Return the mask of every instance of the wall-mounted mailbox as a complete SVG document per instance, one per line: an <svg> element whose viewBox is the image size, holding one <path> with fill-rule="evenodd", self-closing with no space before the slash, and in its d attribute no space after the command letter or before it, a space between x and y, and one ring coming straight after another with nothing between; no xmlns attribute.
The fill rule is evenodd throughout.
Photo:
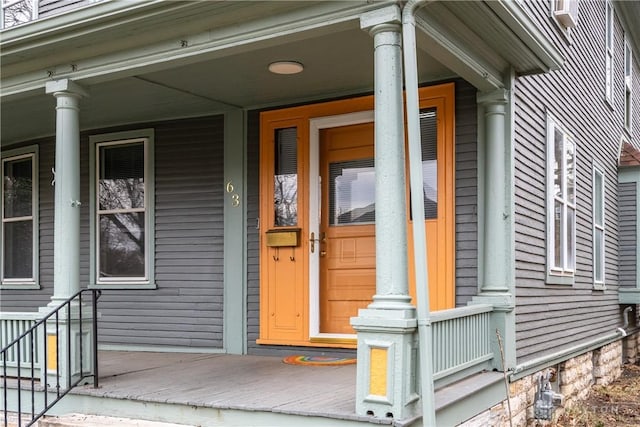
<svg viewBox="0 0 640 427"><path fill-rule="evenodd" d="M292 247L299 246L300 242L300 229L289 229L281 230L278 229L274 230L268 230L266 233L266 242L267 246L272 247Z"/></svg>

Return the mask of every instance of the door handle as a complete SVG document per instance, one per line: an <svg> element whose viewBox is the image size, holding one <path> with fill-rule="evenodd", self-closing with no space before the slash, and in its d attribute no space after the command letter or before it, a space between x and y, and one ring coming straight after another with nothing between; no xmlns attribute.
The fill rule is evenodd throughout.
<svg viewBox="0 0 640 427"><path fill-rule="evenodd" d="M309 242L310 240L310 252L313 253L315 252L315 242L318 240L316 239L315 238L315 233L313 232L311 232Z"/></svg>
<svg viewBox="0 0 640 427"><path fill-rule="evenodd" d="M326 251L320 251L319 255L322 257L324 257L326 255Z"/></svg>

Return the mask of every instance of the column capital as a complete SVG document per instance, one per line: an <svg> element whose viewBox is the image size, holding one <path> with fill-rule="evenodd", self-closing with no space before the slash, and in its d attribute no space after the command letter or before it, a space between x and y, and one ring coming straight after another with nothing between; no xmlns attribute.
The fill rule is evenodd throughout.
<svg viewBox="0 0 640 427"><path fill-rule="evenodd" d="M509 101L510 95L509 91L505 89L499 89L489 92L484 92L478 93L477 98L477 103L487 105L496 104L505 104Z"/></svg>
<svg viewBox="0 0 640 427"><path fill-rule="evenodd" d="M62 93L70 95L75 95L81 97L87 97L88 95L87 91L81 86L75 82L69 79L60 79L62 80L47 81L45 87L45 94L52 94L55 96Z"/></svg>
<svg viewBox="0 0 640 427"><path fill-rule="evenodd" d="M400 33L401 27L401 11L398 5L391 5L389 6L364 13L360 18L360 27L364 30L368 30L371 34L378 31L377 27L381 27L391 29Z"/></svg>

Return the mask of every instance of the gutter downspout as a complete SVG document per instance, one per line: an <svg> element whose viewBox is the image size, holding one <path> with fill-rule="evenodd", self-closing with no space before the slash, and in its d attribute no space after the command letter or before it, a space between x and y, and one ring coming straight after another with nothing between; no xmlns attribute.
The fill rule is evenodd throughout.
<svg viewBox="0 0 640 427"><path fill-rule="evenodd" d="M419 110L415 21L415 13L421 7L427 4L427 0L409 0L404 6L402 12L402 27L407 126L411 198L411 212L414 219L413 224L414 251L415 263L418 328L419 338L419 362L421 377L421 395L423 426L436 426L434 389L433 378L432 343L432 333L429 309L429 294L425 229L424 221L415 219L424 218L424 204L422 162L419 120Z"/></svg>

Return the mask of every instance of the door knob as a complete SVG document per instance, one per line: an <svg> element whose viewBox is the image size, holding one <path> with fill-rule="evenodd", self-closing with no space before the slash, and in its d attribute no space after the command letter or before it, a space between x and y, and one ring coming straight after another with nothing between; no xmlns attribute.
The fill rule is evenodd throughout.
<svg viewBox="0 0 640 427"><path fill-rule="evenodd" d="M326 251L320 251L320 256L325 256L326 255Z"/></svg>

